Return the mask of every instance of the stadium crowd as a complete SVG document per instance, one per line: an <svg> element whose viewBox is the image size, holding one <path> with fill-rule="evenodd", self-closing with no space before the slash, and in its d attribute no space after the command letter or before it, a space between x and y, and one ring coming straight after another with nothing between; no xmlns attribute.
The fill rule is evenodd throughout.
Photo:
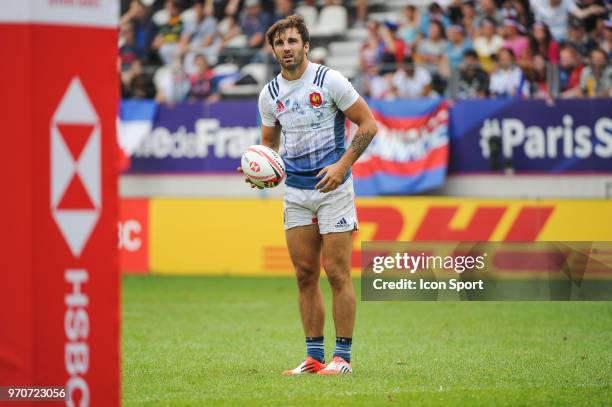
<svg viewBox="0 0 612 407"><path fill-rule="evenodd" d="M442 95L457 98L492 97L510 97L539 98L612 97L612 3L608 0L446 0L441 2L403 5L399 14L383 3L364 0L345 1L283 0L122 0L119 45L122 96L128 98L152 98L164 102L191 100L215 100L233 94L231 90L241 88L254 95L272 75L274 67L271 50L265 40L265 31L272 23L293 13L303 14L311 30L312 40L311 60L324 63L333 53L329 43L344 39L349 30L360 32L356 73L348 75L365 95L378 99L433 97Z"/></svg>

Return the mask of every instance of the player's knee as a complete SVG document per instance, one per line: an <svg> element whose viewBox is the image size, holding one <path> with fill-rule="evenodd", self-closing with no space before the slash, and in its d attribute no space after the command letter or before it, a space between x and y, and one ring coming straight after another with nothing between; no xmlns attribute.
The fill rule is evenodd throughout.
<svg viewBox="0 0 612 407"><path fill-rule="evenodd" d="M350 266L343 258L331 256L323 259L323 266L327 274L341 274L349 269Z"/></svg>
<svg viewBox="0 0 612 407"><path fill-rule="evenodd" d="M350 271L344 270L332 273L328 272L327 277L330 285L333 290L341 290L349 284L350 280Z"/></svg>
<svg viewBox="0 0 612 407"><path fill-rule="evenodd" d="M300 290L306 290L318 286L319 274L319 270L313 267L296 267L296 278L298 286Z"/></svg>

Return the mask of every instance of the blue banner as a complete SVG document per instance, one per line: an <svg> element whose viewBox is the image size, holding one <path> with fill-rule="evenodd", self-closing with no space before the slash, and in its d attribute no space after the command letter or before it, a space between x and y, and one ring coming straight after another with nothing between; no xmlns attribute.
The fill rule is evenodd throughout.
<svg viewBox="0 0 612 407"><path fill-rule="evenodd" d="M450 173L468 173L512 170L518 173L612 172L612 99L592 99L548 101L507 99L503 100L468 100L459 102L450 110Z"/></svg>
<svg viewBox="0 0 612 407"><path fill-rule="evenodd" d="M138 145L130 150L130 162L129 173L199 173L203 174L234 173L242 154L249 145L258 143L260 135L257 102L253 101L226 101L212 104L196 103L185 103L172 106L160 105L151 110L150 102L123 102L121 109L121 123L127 138ZM353 167L356 192L360 195L403 194L417 193L440 186L444 183L448 158L448 110L446 101L441 100L397 101L391 102L369 101L378 123L379 131L371 146ZM135 136L148 131L145 137Z"/></svg>
<svg viewBox="0 0 612 407"><path fill-rule="evenodd" d="M260 136L257 101L224 101L212 104L198 103L185 103L174 105L159 105L155 115L152 119L152 130L140 143L131 156L129 173L234 173L239 165L241 156L247 147L258 142Z"/></svg>

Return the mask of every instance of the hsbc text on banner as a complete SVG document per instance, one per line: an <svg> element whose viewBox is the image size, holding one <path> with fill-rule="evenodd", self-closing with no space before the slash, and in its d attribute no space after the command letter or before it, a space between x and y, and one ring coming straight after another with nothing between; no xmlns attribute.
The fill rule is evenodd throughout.
<svg viewBox="0 0 612 407"><path fill-rule="evenodd" d="M354 185L357 195L408 194L417 193L439 187L444 183L448 158L448 111L447 102L441 100L395 101L368 101L377 121L378 131L370 146L353 166ZM352 126L352 134L356 127Z"/></svg>
<svg viewBox="0 0 612 407"><path fill-rule="evenodd" d="M511 169L518 173L612 173L612 99L557 100L552 103L539 100L509 100L468 100L458 102L450 111L450 133L451 141L449 173L468 173L498 171Z"/></svg>
<svg viewBox="0 0 612 407"><path fill-rule="evenodd" d="M212 104L200 103L184 103L173 106L159 105L156 114L150 116L152 121L152 130L131 153L130 173L234 173L240 162L240 157L249 145L256 144L260 136L257 105L254 99L244 101L224 101ZM123 121L130 117L129 106L124 104L122 108Z"/></svg>
<svg viewBox="0 0 612 407"><path fill-rule="evenodd" d="M0 234L0 276L0 384L7 386L60 386L66 388L68 400L59 405L98 406L118 406L120 401L119 340L119 279L117 245L117 167L116 122L119 87L116 68L119 4L116 0L72 1L27 0L4 3L0 15L0 35L6 39L2 50L9 56L0 66L0 111L7 155L0 161L4 192L0 205L4 233Z"/></svg>
<svg viewBox="0 0 612 407"><path fill-rule="evenodd" d="M149 199L121 199L119 212L120 216L118 226L118 233L120 268L122 272L137 273L147 273L149 269Z"/></svg>

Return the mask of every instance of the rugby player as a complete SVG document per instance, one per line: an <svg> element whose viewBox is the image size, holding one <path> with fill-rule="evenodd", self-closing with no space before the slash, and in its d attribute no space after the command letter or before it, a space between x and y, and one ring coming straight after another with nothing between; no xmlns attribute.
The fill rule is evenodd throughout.
<svg viewBox="0 0 612 407"><path fill-rule="evenodd" d="M296 368L282 372L286 375L310 373L333 375L352 373L351 349L355 317L356 300L350 272L351 266L352 234L358 227L351 170L352 165L369 145L377 130L375 120L365 101L343 75L333 69L308 61L309 33L302 16L293 15L277 22L268 29L266 38L282 71L261 90L258 103L262 124L262 144L279 151L286 167L286 192L284 200L284 225L288 250L295 270L299 294L299 306L306 342L306 359ZM324 303L319 283L321 261L331 287L333 299L332 313L335 326L336 340L332 361L326 365L324 354ZM358 129L349 147L345 147L345 117L356 124Z"/></svg>

